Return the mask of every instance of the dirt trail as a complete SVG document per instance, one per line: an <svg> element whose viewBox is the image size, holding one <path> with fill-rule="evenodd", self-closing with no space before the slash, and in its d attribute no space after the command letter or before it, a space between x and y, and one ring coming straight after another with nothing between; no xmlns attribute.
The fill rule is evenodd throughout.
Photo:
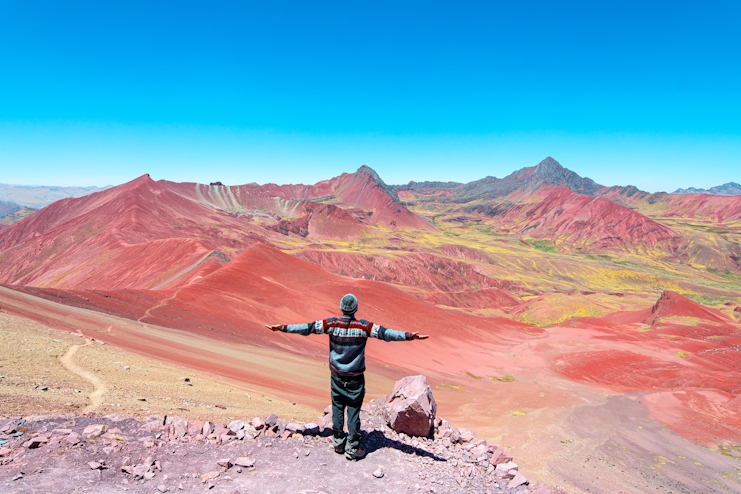
<svg viewBox="0 0 741 494"><path fill-rule="evenodd" d="M151 315L151 312L162 307L170 301L176 298L182 287L176 290L171 296L164 299L154 306L146 310L145 313L136 321L146 325L143 320Z"/></svg>
<svg viewBox="0 0 741 494"><path fill-rule="evenodd" d="M73 361L73 357L81 347L87 346L93 343L94 339L90 339L83 345L72 345L68 350L66 354L60 358L62 365L71 372L90 382L94 386L94 390L89 396L90 403L82 411L83 414L91 411L98 407L103 402L103 396L107 389L104 382L98 377L91 372L86 370L78 365Z"/></svg>

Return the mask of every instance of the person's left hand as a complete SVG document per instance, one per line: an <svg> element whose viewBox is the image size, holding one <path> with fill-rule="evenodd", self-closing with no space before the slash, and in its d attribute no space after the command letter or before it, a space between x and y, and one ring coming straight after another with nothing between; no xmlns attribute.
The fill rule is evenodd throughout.
<svg viewBox="0 0 741 494"><path fill-rule="evenodd" d="M417 332L412 332L411 335L413 340L417 340L428 339L429 337L429 335L421 335Z"/></svg>
<svg viewBox="0 0 741 494"><path fill-rule="evenodd" d="M281 327L281 325L269 325L267 324L264 326L272 331L280 331Z"/></svg>

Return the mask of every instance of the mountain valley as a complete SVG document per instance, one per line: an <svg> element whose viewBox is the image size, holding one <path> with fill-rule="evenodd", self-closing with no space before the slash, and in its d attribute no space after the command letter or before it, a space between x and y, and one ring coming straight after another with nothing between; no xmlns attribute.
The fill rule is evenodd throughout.
<svg viewBox="0 0 741 494"><path fill-rule="evenodd" d="M154 180L149 175L81 197L60 199L0 230L0 307L9 314L68 331L81 330L97 340L139 354L228 378L317 410L325 404L326 339L290 337L266 331L263 324L305 322L336 314L339 297L350 291L360 298L359 316L393 328L430 334L430 340L408 344L368 344L369 381L381 387L407 374L425 374L435 388L442 416L512 449L536 479L585 491L593 484L567 467L569 461L586 461L592 449L608 451L617 444L644 455L667 437L738 460L741 452L741 196L648 193L629 186L602 186L547 158L535 166L521 169L502 179L490 177L466 184L423 181L389 187L369 166L311 185L211 185ZM624 431L622 443L611 436L624 422L615 414L615 427L602 423L593 437L578 425L577 417L595 417L612 404L657 426L646 428L644 443ZM674 476L672 464L633 466L656 475ZM632 482L615 467L610 470L615 485L627 487ZM733 486L741 482L737 472L730 472ZM246 366L240 352L254 356Z"/></svg>

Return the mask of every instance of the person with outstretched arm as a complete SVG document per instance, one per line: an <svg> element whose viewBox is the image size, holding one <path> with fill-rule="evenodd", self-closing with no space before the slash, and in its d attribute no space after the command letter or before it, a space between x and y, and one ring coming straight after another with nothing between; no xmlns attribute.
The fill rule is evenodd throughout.
<svg viewBox="0 0 741 494"><path fill-rule="evenodd" d="M386 341L405 341L427 339L429 335L421 335L416 332L406 332L390 329L368 321L354 318L358 307L358 299L352 294L345 294L340 302L341 317L334 317L303 324L279 325L265 325L270 330L304 335L315 334L329 334L330 358L333 435L333 443L335 451L340 454L345 453L346 459L355 460L365 457L366 450L360 443L360 412L365 393L365 349L368 338L375 338ZM347 411L348 437L344 433L344 423L345 407Z"/></svg>

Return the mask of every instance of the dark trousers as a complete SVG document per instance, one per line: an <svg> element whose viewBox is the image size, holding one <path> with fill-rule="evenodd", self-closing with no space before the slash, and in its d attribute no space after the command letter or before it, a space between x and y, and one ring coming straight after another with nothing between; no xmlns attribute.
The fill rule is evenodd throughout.
<svg viewBox="0 0 741 494"><path fill-rule="evenodd" d="M357 452L360 442L360 410L362 406L365 393L365 383L364 374L350 378L331 375L332 418L334 437L333 441L335 448L345 443L345 451L351 453ZM347 420L348 432L347 443L344 434L344 422L345 408L347 408Z"/></svg>

